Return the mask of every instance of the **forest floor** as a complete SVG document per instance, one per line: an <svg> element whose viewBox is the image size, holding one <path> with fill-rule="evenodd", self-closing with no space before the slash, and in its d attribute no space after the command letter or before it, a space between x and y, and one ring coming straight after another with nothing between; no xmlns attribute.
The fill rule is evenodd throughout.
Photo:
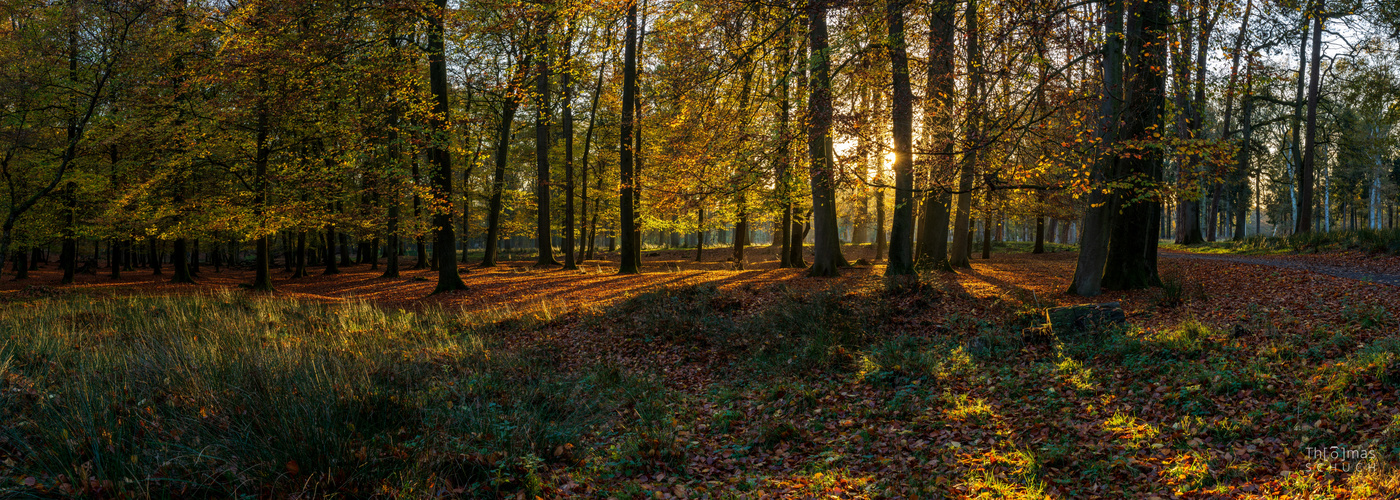
<svg viewBox="0 0 1400 500"><path fill-rule="evenodd" d="M1083 298L1065 294L1077 254L1000 252L960 273L925 273L916 281L884 280L881 265L846 268L841 279L806 279L800 270L777 269L769 249L750 249L744 270L733 270L726 249L712 249L696 264L693 249L648 252L644 275L618 276L607 261L590 261L569 272L514 261L465 274L468 292L429 297L434 273L407 269L395 280L356 265L338 275L276 280L275 295L241 293L249 271L203 272L200 285L173 285L138 269L120 280L83 274L76 285L58 286L54 270L41 268L27 281L0 284L0 421L21 422L0 430L0 494L151 492L210 495L286 493L626 498L1279 498L1391 498L1400 488L1400 288L1387 284L1400 258L1344 254L1233 257L1165 251L1160 264L1166 287ZM1043 338L1022 333L1034 311L1061 304L1120 302L1129 325ZM847 248L847 259L869 258L869 247ZM102 430L124 420L140 422L140 429ZM182 358L194 344L211 359Z"/></svg>

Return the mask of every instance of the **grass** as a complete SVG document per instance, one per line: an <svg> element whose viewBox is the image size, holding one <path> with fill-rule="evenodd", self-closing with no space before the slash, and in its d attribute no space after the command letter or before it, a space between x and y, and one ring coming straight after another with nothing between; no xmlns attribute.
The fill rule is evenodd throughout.
<svg viewBox="0 0 1400 500"><path fill-rule="evenodd" d="M858 498L913 497L1057 498L1191 495L1224 496L1394 491L1398 475L1390 457L1400 456L1400 417L1393 416L1400 379L1400 344L1387 311L1360 302L1343 304L1334 324L1314 324L1310 334L1273 329L1289 319L1256 311L1242 319L1253 337L1198 318L1165 327L1113 326L1026 342L1012 316L972 315L958 296L933 273L911 282L886 283L877 278L826 289L773 288L760 291L699 285L653 291L598 309L472 313L450 310L401 311L359 303L335 306L230 293L188 297L58 297L0 304L0 497L422 497L761 498L842 495ZM1381 459L1365 471L1306 471L1305 447L1339 445L1375 451Z"/></svg>
<svg viewBox="0 0 1400 500"><path fill-rule="evenodd" d="M88 495L259 497L275 492L417 495L438 491L529 491L542 463L568 461L600 428L620 425L614 408L627 405L639 410L622 421L664 420L663 389L602 364L573 372L558 371L546 353L505 351L489 332L507 317L385 310L362 303L336 307L227 294L192 297L79 298L4 305L0 320L0 356L5 389L0 399L0 448L13 464L7 473L30 479L31 485L20 490Z"/></svg>
<svg viewBox="0 0 1400 500"><path fill-rule="evenodd" d="M1315 232L1296 234L1285 237L1254 236L1238 240L1207 242L1196 245L1181 245L1163 242L1162 247L1167 249L1205 253L1264 255L1295 252L1300 253L1314 253L1343 250L1354 250L1376 254L1400 255L1400 229L1358 229L1326 232Z"/></svg>

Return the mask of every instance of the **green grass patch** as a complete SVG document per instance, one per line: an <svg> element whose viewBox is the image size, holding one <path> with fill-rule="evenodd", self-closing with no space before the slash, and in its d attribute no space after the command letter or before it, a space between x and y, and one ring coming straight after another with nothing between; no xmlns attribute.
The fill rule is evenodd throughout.
<svg viewBox="0 0 1400 500"><path fill-rule="evenodd" d="M10 475L33 479L1 490L16 494L50 492L83 496L265 496L278 492L409 495L441 488L492 494L538 490L541 464L578 460L602 429L618 424L667 420L662 388L602 365L574 372L560 370L547 352L507 351L489 334L510 316L471 316L439 310L423 312L390 311L363 303L335 306L223 293L196 297L72 298L0 305L0 436Z"/></svg>

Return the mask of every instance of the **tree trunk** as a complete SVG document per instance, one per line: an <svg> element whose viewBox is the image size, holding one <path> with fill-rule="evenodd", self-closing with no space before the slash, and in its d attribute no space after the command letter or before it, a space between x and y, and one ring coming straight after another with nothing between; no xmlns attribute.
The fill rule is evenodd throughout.
<svg viewBox="0 0 1400 500"><path fill-rule="evenodd" d="M813 277L833 277L839 275L839 267L847 265L840 256L836 210L834 168L829 162L828 142L831 130L832 108L830 65L826 19L827 11L827 0L808 0L807 7L812 75L808 97L808 121L807 138L809 158L809 173L812 195L814 236L814 260L806 275Z"/></svg>
<svg viewBox="0 0 1400 500"><path fill-rule="evenodd" d="M1177 138L1184 140L1196 139L1200 126L1200 107L1203 103L1193 102L1191 92L1192 83L1190 66L1192 65L1191 45L1196 38L1192 32L1192 22L1184 22L1177 43L1172 45L1175 95L1175 103L1178 109L1176 126ZM1180 155L1178 159L1178 190L1180 194L1176 207L1177 227L1175 238L1176 244L1191 245L1204 243L1204 235L1200 223L1200 188L1196 183L1199 156L1193 153ZM1204 32L1206 21L1200 20Z"/></svg>
<svg viewBox="0 0 1400 500"><path fill-rule="evenodd" d="M637 2L633 1L629 7L626 19L622 103L622 120L620 134L620 173L619 171L622 250L619 270L619 274L634 274L641 271L638 264L640 257L639 242L631 236L637 232L634 193L635 184L633 159L634 151L635 102L637 79Z"/></svg>
<svg viewBox="0 0 1400 500"><path fill-rule="evenodd" d="M505 183L506 169L509 159L510 144L513 136L513 123L518 104L514 95L508 95L501 101L501 113L497 128L494 158L494 167L491 195L487 214L488 226L483 246L483 259L479 267L492 267L497 264L498 252L498 243L501 236L501 219L503 207L502 199ZM531 62L528 54L525 59L517 64L508 89L509 94L523 91L525 81Z"/></svg>
<svg viewBox="0 0 1400 500"><path fill-rule="evenodd" d="M777 237L780 248L779 253L779 268L802 267L799 241L795 251L793 242L794 209L791 173L793 165L793 158L789 124L791 120L791 101L789 80L793 72L792 49L793 34L790 27L781 34L782 38L779 43L780 68L778 77L779 107L777 119L778 157L775 169L775 190L780 204ZM794 259L794 252L798 258Z"/></svg>
<svg viewBox="0 0 1400 500"><path fill-rule="evenodd" d="M337 234L334 221L326 225L326 254L324 275L338 274L339 272L336 256L336 252Z"/></svg>
<svg viewBox="0 0 1400 500"><path fill-rule="evenodd" d="M266 223L265 216L269 187L267 170L271 149L268 143L270 112L265 101L260 101L259 106L256 145L254 188L256 192L254 202L254 215L261 229L265 229ZM264 230L262 235L257 238L255 260L255 274L251 289L257 291L274 291L271 279L270 269L272 257L269 237ZM259 81L259 89L264 96L268 90L265 80L260 74Z"/></svg>
<svg viewBox="0 0 1400 500"><path fill-rule="evenodd" d="M299 231L297 237L295 251L295 270L291 277L298 278L309 276L306 270L307 264L307 256L306 231ZM176 251L177 254L181 251L178 240ZM179 260L178 254L175 259Z"/></svg>
<svg viewBox="0 0 1400 500"><path fill-rule="evenodd" d="M940 184L953 168L952 155L954 146L953 127L949 125L935 126L939 119L948 120L952 118L954 87L954 62L955 6L953 0L934 0L930 20L927 86L924 125L924 137L928 138L926 146L936 151L925 159L931 180L923 202L924 229L920 236L922 253L916 259L920 267L948 271L952 269L948 262L948 246L951 192Z"/></svg>
<svg viewBox="0 0 1400 500"><path fill-rule="evenodd" d="M1102 287L1112 290L1126 290L1160 285L1157 270L1157 251L1161 204L1153 193L1162 178L1160 149L1146 146L1118 160L1119 178L1134 179L1135 183L1119 198L1134 201L1123 206L1111 225L1110 244L1102 280ZM1161 127L1160 118L1165 110L1165 48L1168 43L1167 0L1145 0L1138 4L1140 10L1131 15L1127 35L1127 52L1131 58L1127 65L1134 73L1126 79L1125 110L1119 135L1132 141L1151 144L1154 135Z"/></svg>
<svg viewBox="0 0 1400 500"><path fill-rule="evenodd" d="M64 223L62 245L60 257L60 266L63 272L61 284L72 284L75 276L77 256L76 240L74 236L74 232L76 205L76 182L69 181L66 185L64 192Z"/></svg>
<svg viewBox="0 0 1400 500"><path fill-rule="evenodd" d="M427 257L428 252L422 233L414 236L415 261L414 270L420 270L429 268L429 263ZM413 220L416 224L422 220L421 203L421 197L415 188L412 200L413 204ZM411 162L411 183L414 187L420 185L421 181L418 158L414 158ZM397 252L401 247L395 246Z"/></svg>
<svg viewBox="0 0 1400 500"><path fill-rule="evenodd" d="M182 237L174 239L174 246L172 256L172 266L174 269L174 275L171 282L178 283L195 283L190 271L190 263L188 259L188 244L186 239Z"/></svg>
<svg viewBox="0 0 1400 500"><path fill-rule="evenodd" d="M1298 177L1299 211L1296 223L1295 233L1309 233L1312 229L1312 215L1315 151L1317 147L1316 138L1317 109L1319 97L1320 79L1320 42L1323 14L1326 8L1326 0L1317 0L1317 5L1310 14L1313 20L1311 65L1308 89L1306 123L1304 131L1306 142Z"/></svg>
<svg viewBox="0 0 1400 500"><path fill-rule="evenodd" d="M967 97L966 101L967 114L964 135L961 171L959 177L957 207L954 229L953 244L949 264L954 267L970 268L971 228L971 204L981 139L981 121L979 94L982 83L982 70L980 48L980 37L978 0L968 0L965 16L966 20L967 41L966 45L968 80L966 91Z"/></svg>
<svg viewBox="0 0 1400 500"><path fill-rule="evenodd" d="M893 91L892 108L892 131L895 154L895 206L888 262L885 272L885 276L906 275L913 274L914 250L913 245L914 229L914 213L912 151L912 94L910 86L904 31L904 0L888 0L887 4L887 27Z"/></svg>
<svg viewBox="0 0 1400 500"><path fill-rule="evenodd" d="M431 12L428 45L430 87L434 103L434 110L430 124L431 130L445 134L448 129L447 125L450 121L443 33L443 19L446 8L446 0L436 0L436 8ZM454 248L455 238L450 201L447 207L442 207L433 216L433 225L436 232L435 253L438 259L438 282L432 294L468 289L459 274ZM432 142L428 152L435 170L432 174L431 188L436 199L453 200L453 182L450 152L444 138Z"/></svg>
<svg viewBox="0 0 1400 500"><path fill-rule="evenodd" d="M596 121L598 104L602 89L604 70L607 64L600 64L598 77L594 89L589 114L589 123L585 135L584 148L582 160L582 171L580 204L583 209L580 219L586 222L589 221L588 203L589 199L588 190L588 175L590 167L590 159L591 147ZM582 228L583 237L578 244L578 258L579 262L591 258L591 238L597 235L592 233L596 230L596 213L597 201L594 200L595 214L593 223ZM572 121L568 126L572 127Z"/></svg>
<svg viewBox="0 0 1400 500"><path fill-rule="evenodd" d="M396 278L400 276L400 266L398 249L401 245L400 236L400 194L397 188L397 180L391 194L391 199L388 208L386 236L389 247L395 249L386 255L385 272L380 276L384 278Z"/></svg>
<svg viewBox="0 0 1400 500"><path fill-rule="evenodd" d="M698 215L698 221L696 237L696 242L697 240L695 262L701 262L703 259L703 250L705 245L706 233L704 226L704 220L705 212L703 206L699 208Z"/></svg>
<svg viewBox="0 0 1400 500"><path fill-rule="evenodd" d="M1100 143L1101 156L1092 168L1091 179L1097 184L1104 183L1109 175L1117 170L1118 159L1113 149L1118 141L1119 103L1123 98L1122 85L1123 59L1122 38L1115 35L1123 32L1123 0L1106 0L1107 19L1102 72L1104 95L1101 99L1097 136ZM1109 233L1118 202L1116 194L1104 194L1102 189L1095 189L1090 193L1080 235L1080 250L1069 293L1084 296L1100 295L1108 251Z"/></svg>
<svg viewBox="0 0 1400 500"><path fill-rule="evenodd" d="M549 161L549 152L552 146L549 128L550 112L549 96L550 90L549 80L551 73L547 57L548 48L547 39L542 30L537 42L537 49L541 52L535 57L536 67L536 109L535 132L536 174L535 190L537 211L536 226L537 260L535 266L547 266L560 265L553 255L550 192L551 175Z"/></svg>
<svg viewBox="0 0 1400 500"><path fill-rule="evenodd" d="M563 269L568 270L578 269L574 253L575 238L574 161L573 112L572 108L574 88L571 69L572 43L572 31L570 37L566 39L564 69L561 75L561 84L563 88L562 133L565 139L564 155L565 177L565 216L562 249L564 256Z"/></svg>
<svg viewBox="0 0 1400 500"><path fill-rule="evenodd" d="M1239 241L1244 239L1248 213L1248 201L1250 189L1248 182L1248 174L1250 170L1253 127L1254 100L1252 94L1253 61L1251 59L1246 70L1246 81L1242 119L1242 139L1234 172L1235 178L1233 183L1238 196L1235 206L1236 222L1233 239Z"/></svg>
<svg viewBox="0 0 1400 500"><path fill-rule="evenodd" d="M637 33L637 41L633 59L634 66L633 73L633 107L634 119L631 133L634 143L632 152L633 158L633 171L631 187L632 195L633 214L631 232L625 236L634 242L632 256L635 268L640 272L643 247L641 234L642 224L640 213L641 207L643 159L642 155L643 137L640 129L642 116L642 102L640 94L640 88L636 81L639 76L637 64L642 60L647 23L647 14L646 10L641 10Z"/></svg>
<svg viewBox="0 0 1400 500"><path fill-rule="evenodd" d="M1036 216L1035 241L1032 253L1035 254L1040 254L1044 253L1044 246L1046 230L1046 218L1042 215Z"/></svg>

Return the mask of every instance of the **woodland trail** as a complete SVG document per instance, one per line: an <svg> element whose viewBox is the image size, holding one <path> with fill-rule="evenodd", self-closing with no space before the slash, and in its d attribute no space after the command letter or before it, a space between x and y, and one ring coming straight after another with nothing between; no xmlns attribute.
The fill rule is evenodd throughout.
<svg viewBox="0 0 1400 500"><path fill-rule="evenodd" d="M1295 259L1287 257L1255 257L1190 253L1186 252L1164 251L1158 256L1171 259L1196 259L1220 261L1241 264L1278 267L1302 270L1342 278L1372 283L1400 286L1400 274L1382 273L1350 266L1330 265L1317 262L1318 259Z"/></svg>

